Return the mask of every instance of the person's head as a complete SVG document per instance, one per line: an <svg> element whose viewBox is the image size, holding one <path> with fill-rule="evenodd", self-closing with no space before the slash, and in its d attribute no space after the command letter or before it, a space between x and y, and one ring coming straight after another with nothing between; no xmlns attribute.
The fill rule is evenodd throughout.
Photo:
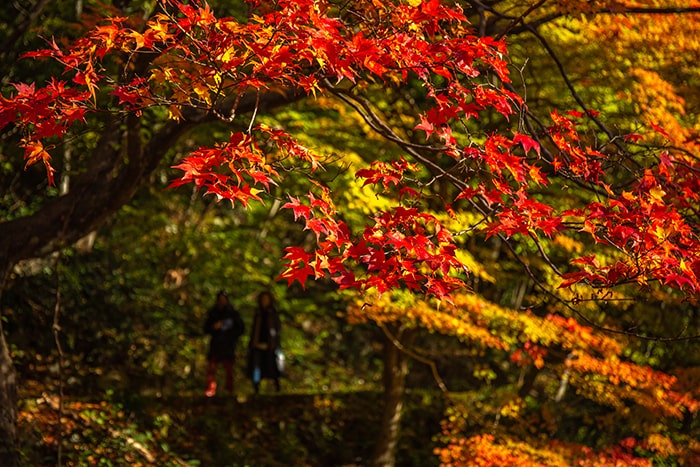
<svg viewBox="0 0 700 467"><path fill-rule="evenodd" d="M273 298L270 292L264 291L259 294L258 299L259 306L263 308L270 307L273 303Z"/></svg>
<svg viewBox="0 0 700 467"><path fill-rule="evenodd" d="M222 290L218 292L217 297L216 303L218 307L222 307L229 303L228 297L228 293L226 291Z"/></svg>

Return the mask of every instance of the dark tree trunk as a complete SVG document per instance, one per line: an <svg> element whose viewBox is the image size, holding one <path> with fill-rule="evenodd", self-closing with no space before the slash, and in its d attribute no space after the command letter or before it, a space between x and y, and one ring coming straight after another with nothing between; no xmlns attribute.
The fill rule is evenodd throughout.
<svg viewBox="0 0 700 467"><path fill-rule="evenodd" d="M540 370L533 364L528 369L522 379L522 383L518 391L518 397L522 398L526 397L530 392L533 389L536 379L540 372Z"/></svg>
<svg viewBox="0 0 700 467"><path fill-rule="evenodd" d="M403 345L407 345L406 340L412 338L413 333L392 327L388 327L390 335L383 335L383 361L384 407L373 455L369 464L374 467L393 467L395 463L395 455L400 433L400 423L402 414L406 375L408 370L408 357L397 346L393 339L395 339Z"/></svg>
<svg viewBox="0 0 700 467"><path fill-rule="evenodd" d="M20 465L17 447L16 430L16 410L17 405L16 392L16 376L14 368L0 320L0 465L11 467Z"/></svg>
<svg viewBox="0 0 700 467"><path fill-rule="evenodd" d="M0 308L0 465L11 467L20 466L19 453L17 447L16 427L17 413L16 374L5 336L2 324L2 308ZM0 260L0 299L9 267Z"/></svg>

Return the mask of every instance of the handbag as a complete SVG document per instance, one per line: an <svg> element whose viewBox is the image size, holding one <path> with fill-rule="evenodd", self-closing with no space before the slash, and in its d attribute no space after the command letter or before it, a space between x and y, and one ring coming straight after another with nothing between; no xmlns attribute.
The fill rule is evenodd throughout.
<svg viewBox="0 0 700 467"><path fill-rule="evenodd" d="M277 369L279 374L284 374L286 369L286 363L285 356L283 352L279 347L275 351L275 361Z"/></svg>

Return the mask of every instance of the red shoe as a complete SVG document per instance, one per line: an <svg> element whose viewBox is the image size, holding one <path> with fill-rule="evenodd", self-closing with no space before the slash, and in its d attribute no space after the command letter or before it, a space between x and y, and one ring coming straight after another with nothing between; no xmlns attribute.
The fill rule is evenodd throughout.
<svg viewBox="0 0 700 467"><path fill-rule="evenodd" d="M205 396L207 397L211 397L215 396L216 392L216 386L217 388L216 382L210 382L205 392Z"/></svg>

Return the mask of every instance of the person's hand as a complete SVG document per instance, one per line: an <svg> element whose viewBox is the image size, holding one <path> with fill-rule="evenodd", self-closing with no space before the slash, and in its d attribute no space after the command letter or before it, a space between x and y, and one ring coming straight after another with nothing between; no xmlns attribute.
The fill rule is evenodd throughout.
<svg viewBox="0 0 700 467"><path fill-rule="evenodd" d="M268 348L268 344L266 343L260 343L256 345L256 348L262 350L266 350Z"/></svg>
<svg viewBox="0 0 700 467"><path fill-rule="evenodd" d="M222 325L222 322L220 321L218 321L214 323L212 327L214 330L218 330L221 329Z"/></svg>

